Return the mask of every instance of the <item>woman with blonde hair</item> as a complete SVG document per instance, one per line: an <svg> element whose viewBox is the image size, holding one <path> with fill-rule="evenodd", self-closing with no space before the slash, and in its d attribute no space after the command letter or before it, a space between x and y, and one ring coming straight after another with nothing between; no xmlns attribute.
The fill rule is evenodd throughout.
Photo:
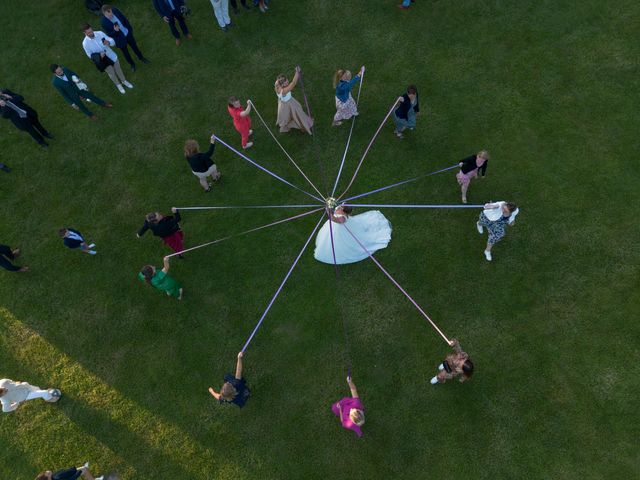
<svg viewBox="0 0 640 480"><path fill-rule="evenodd" d="M466 204L468 200L466 196L470 182L474 178L478 177L478 172L482 173L480 178L485 177L489 159L489 151L483 150L476 154L465 158L459 162L460 169L456 176L458 182L461 187L462 203Z"/></svg>
<svg viewBox="0 0 640 480"><path fill-rule="evenodd" d="M364 72L364 67L363 65L356 76L352 78L351 72L348 70L340 69L335 72L334 76L333 85L335 89L336 113L333 120L333 126L337 126L341 125L343 120L347 120L358 115L357 106L351 94L352 87L361 79Z"/></svg>
<svg viewBox="0 0 640 480"><path fill-rule="evenodd" d="M294 128L306 131L310 136L312 133L311 128L313 125L313 119L306 114L301 105L296 99L292 97L292 91L295 87L300 77L300 68L296 65L294 77L290 83L288 79L285 75L279 75L276 80L274 86L276 94L278 98L278 110L276 123L280 128L280 133L285 133Z"/></svg>
<svg viewBox="0 0 640 480"><path fill-rule="evenodd" d="M344 428L352 430L356 433L358 437L362 437L362 432L361 427L364 425L365 421L364 407L360 399L355 385L352 380L351 376L347 376L347 381L351 393L351 397L345 397L332 405L332 410L334 414L340 418L341 423Z"/></svg>
<svg viewBox="0 0 640 480"><path fill-rule="evenodd" d="M239 352L237 356L237 362L235 375L227 374L224 377L224 382L218 394L212 387L209 387L208 392L221 404L232 403L242 408L245 404L251 393L246 384L246 380L242 376L243 362L242 364L243 352Z"/></svg>
<svg viewBox="0 0 640 480"><path fill-rule="evenodd" d="M477 225L477 230L479 234L483 234L485 226L488 231L488 238L484 254L487 261L492 261L492 247L502 239L506 234L506 225L513 226L515 223L515 219L520 210L514 202L499 201L494 203L488 203L484 205L484 210L480 213Z"/></svg>
<svg viewBox="0 0 640 480"><path fill-rule="evenodd" d="M215 150L215 136L212 132L210 139L210 145L207 152L201 154L199 145L196 140L190 139L185 142L184 151L184 155L190 166L193 174L198 177L199 181L205 192L209 192L213 182L218 180L221 175L211 158ZM211 178L212 182L208 182L208 178Z"/></svg>

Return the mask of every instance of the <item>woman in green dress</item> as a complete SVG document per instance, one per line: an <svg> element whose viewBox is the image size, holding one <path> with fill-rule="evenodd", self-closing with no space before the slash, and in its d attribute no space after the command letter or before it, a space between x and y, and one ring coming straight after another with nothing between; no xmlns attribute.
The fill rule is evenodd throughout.
<svg viewBox="0 0 640 480"><path fill-rule="evenodd" d="M142 268L138 276L140 280L145 281L157 289L164 292L169 296L177 297L178 301L182 299L183 289L181 284L167 274L170 268L169 260L169 256L165 256L163 260L163 266L162 270L159 270L155 267L151 265L147 265Z"/></svg>

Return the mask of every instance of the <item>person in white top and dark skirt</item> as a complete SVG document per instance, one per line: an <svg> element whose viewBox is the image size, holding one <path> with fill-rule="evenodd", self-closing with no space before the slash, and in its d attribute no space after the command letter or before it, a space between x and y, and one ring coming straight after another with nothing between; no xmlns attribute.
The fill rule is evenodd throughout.
<svg viewBox="0 0 640 480"><path fill-rule="evenodd" d="M517 205L511 202L501 201L498 202L485 204L483 212L480 213L477 225L477 230L482 235L486 226L489 234L486 247L484 254L487 261L492 261L492 256L491 252L493 245L501 240L506 235L506 225L513 226L515 222L515 218L519 212Z"/></svg>

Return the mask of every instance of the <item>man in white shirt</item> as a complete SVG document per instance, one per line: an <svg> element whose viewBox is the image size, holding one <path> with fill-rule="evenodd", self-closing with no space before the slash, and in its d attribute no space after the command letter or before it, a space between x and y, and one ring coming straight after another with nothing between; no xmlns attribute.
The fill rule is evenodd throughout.
<svg viewBox="0 0 640 480"><path fill-rule="evenodd" d="M86 54L94 63L100 72L106 71L109 77L117 87L121 94L125 94L125 90L122 85L133 89L133 85L127 81L122 70L116 53L110 48L115 45L115 41L110 37L99 31L94 32L92 28L89 24L84 24L83 29L85 36L82 44Z"/></svg>
<svg viewBox="0 0 640 480"><path fill-rule="evenodd" d="M55 402L59 400L61 394L58 389L53 389L43 390L36 386L32 386L26 382L16 382L9 379L2 379L0 382L0 400L3 412L11 412L17 409L21 402L37 398L41 398L48 402Z"/></svg>

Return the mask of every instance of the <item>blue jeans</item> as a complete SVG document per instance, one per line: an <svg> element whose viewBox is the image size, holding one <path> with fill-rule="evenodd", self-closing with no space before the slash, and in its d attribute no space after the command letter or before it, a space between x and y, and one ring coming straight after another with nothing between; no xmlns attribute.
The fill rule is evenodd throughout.
<svg viewBox="0 0 640 480"><path fill-rule="evenodd" d="M402 5L404 7L409 7L411 3L411 0L403 0Z"/></svg>

